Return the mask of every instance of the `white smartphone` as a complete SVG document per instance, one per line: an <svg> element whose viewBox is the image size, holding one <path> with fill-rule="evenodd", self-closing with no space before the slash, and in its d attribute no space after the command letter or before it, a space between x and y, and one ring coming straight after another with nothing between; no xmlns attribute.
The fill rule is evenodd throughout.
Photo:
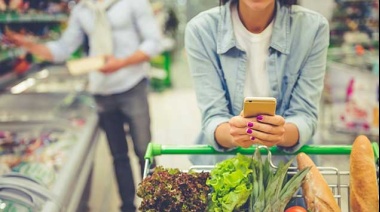
<svg viewBox="0 0 380 212"><path fill-rule="evenodd" d="M273 116L275 115L277 102L275 98L271 97L246 97L244 100L243 113L243 117L247 118L254 117L261 115L266 115Z"/></svg>

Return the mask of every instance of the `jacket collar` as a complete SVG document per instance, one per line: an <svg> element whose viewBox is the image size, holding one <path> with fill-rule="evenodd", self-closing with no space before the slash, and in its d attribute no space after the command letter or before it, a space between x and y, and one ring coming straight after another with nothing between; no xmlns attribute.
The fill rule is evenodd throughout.
<svg viewBox="0 0 380 212"><path fill-rule="evenodd" d="M284 54L289 54L290 44L289 36L290 30L290 10L288 7L282 6L277 0L276 13L270 47ZM221 12L220 20L218 28L217 41L217 54L223 54L230 50L231 48L236 47L236 39L234 34L231 13L230 6L231 8L231 1L230 1L220 8Z"/></svg>

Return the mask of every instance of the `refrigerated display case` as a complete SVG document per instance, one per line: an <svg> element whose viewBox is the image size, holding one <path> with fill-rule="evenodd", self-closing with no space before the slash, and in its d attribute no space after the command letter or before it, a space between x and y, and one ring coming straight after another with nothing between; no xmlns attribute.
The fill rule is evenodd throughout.
<svg viewBox="0 0 380 212"><path fill-rule="evenodd" d="M57 65L55 66L50 66L46 67L41 70L34 73L30 74L17 82L10 85L6 88L9 92L14 93L63 93L72 92L76 93L85 92L87 84L88 78L86 75L74 76L76 77L70 75L65 67Z"/></svg>
<svg viewBox="0 0 380 212"><path fill-rule="evenodd" d="M35 180L50 191L55 196L54 201L42 201L40 205L42 211L50 212L59 210L64 211L76 211L79 206L83 192L91 172L96 147L99 133L98 120L92 97L84 91L87 84L87 77L71 77L63 66L52 66L31 74L23 79L16 81L6 88L4 92L0 94L0 163L6 164L12 171ZM62 207L57 210L57 201Z"/></svg>

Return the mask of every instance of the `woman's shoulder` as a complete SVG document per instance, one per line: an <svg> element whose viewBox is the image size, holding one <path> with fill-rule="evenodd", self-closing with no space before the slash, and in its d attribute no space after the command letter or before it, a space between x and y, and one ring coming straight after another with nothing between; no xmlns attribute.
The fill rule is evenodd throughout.
<svg viewBox="0 0 380 212"><path fill-rule="evenodd" d="M214 8L204 11L200 13L191 19L187 24L188 27L202 29L207 29L212 30L213 28L216 29L220 20L221 15L222 11L221 12L222 8L220 7L214 7Z"/></svg>
<svg viewBox="0 0 380 212"><path fill-rule="evenodd" d="M321 14L317 12L298 5L293 5L290 10L290 14L291 18L296 19L298 23L303 24L310 25L308 26L313 25L317 23L321 26L325 25L325 26L329 24L327 19Z"/></svg>

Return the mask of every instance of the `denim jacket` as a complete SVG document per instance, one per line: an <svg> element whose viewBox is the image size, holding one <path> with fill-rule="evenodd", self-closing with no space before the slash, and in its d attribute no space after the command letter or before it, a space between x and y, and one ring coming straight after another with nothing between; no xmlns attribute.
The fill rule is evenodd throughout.
<svg viewBox="0 0 380 212"><path fill-rule="evenodd" d="M298 128L300 137L297 145L291 148L282 149L288 152L294 152L307 143L312 142L312 138L316 131L318 120L318 109L323 88L326 65L327 51L329 43L329 27L328 22L322 15L299 6L284 6L277 3L273 32L267 62L267 68L272 97L277 98L277 105L276 114L283 116L287 122L295 124ZM214 132L220 124L227 122L234 116L239 115L243 107L245 75L246 77L247 58L246 53L238 48L234 34L231 16L230 3L204 12L189 21L186 29L185 44L198 103L202 117L202 131L197 140L197 144L210 144L219 151L226 151L215 142ZM197 156L192 159L193 164L212 165L225 158L224 156L204 157Z"/></svg>

